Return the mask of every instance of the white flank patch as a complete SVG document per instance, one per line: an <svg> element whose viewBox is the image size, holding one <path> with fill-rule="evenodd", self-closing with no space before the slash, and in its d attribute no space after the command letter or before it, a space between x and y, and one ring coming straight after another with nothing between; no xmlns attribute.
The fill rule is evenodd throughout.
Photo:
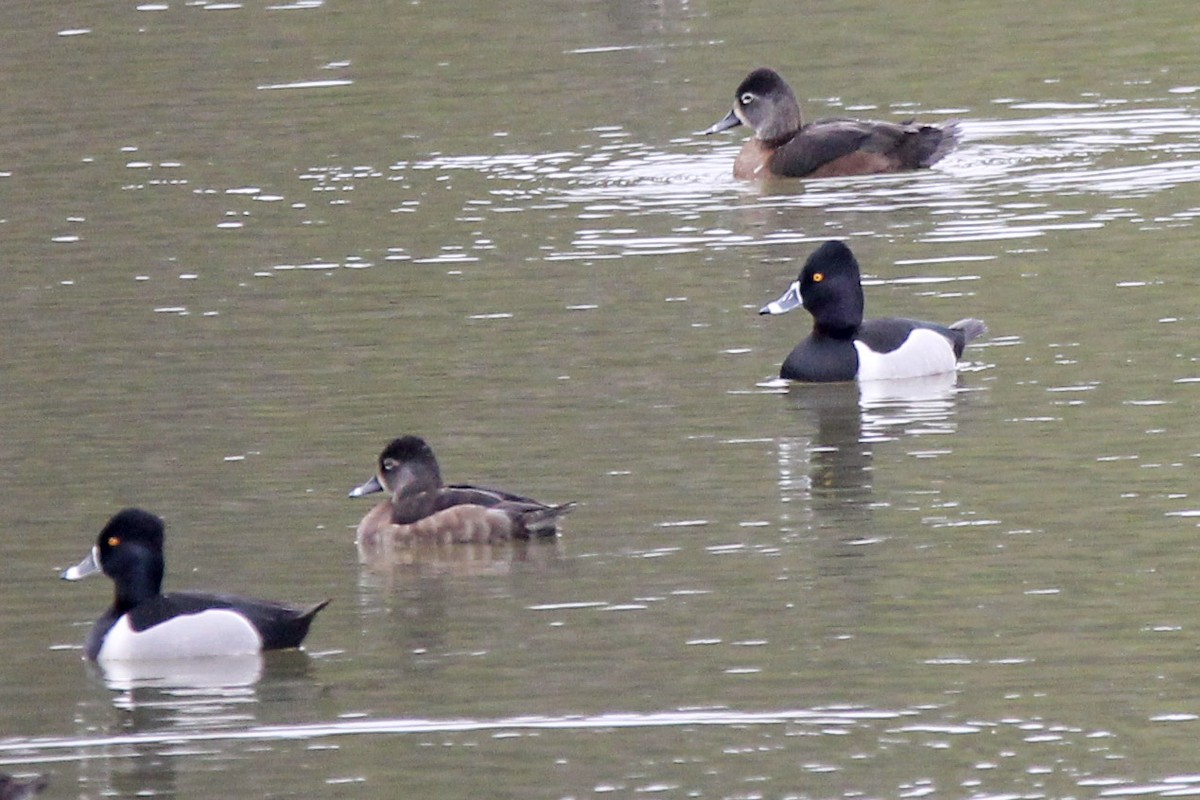
<svg viewBox="0 0 1200 800"><path fill-rule="evenodd" d="M881 354L873 351L860 341L854 342L859 358L858 380L890 380L911 378L955 371L957 364L952 345L945 337L933 330L919 328L913 330L903 345L894 351Z"/></svg>
<svg viewBox="0 0 1200 800"><path fill-rule="evenodd" d="M160 660L253 654L261 651L262 639L253 625L241 615L230 609L211 609L199 613L179 616L140 632L133 631L126 616L122 616L108 632L96 660Z"/></svg>

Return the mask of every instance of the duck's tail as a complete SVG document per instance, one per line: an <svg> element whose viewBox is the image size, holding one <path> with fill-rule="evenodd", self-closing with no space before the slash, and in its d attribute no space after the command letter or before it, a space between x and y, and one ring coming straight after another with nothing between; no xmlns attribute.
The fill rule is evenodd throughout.
<svg viewBox="0 0 1200 800"><path fill-rule="evenodd" d="M956 357L960 357L967 344L973 340L987 333L987 326L982 320L971 318L966 318L955 322L947 327L954 332L955 338L954 346Z"/></svg>
<svg viewBox="0 0 1200 800"><path fill-rule="evenodd" d="M328 598L301 610L298 616L301 620L306 620L310 623L317 613L330 604L333 598Z"/></svg>
<svg viewBox="0 0 1200 800"><path fill-rule="evenodd" d="M290 647L298 647L307 635L310 626L317 614L331 602L331 597L305 608L298 610L297 616L291 627L291 634L294 638L295 643Z"/></svg>
<svg viewBox="0 0 1200 800"><path fill-rule="evenodd" d="M965 342L967 343L987 333L987 325L981 320L973 318L966 318L953 323L949 327L953 330L962 331Z"/></svg>
<svg viewBox="0 0 1200 800"><path fill-rule="evenodd" d="M552 537L558 534L557 528L558 519L571 511L578 504L574 502L568 502L563 504L536 508L524 512L521 516L522 526L527 536L534 538Z"/></svg>
<svg viewBox="0 0 1200 800"><path fill-rule="evenodd" d="M330 603L330 598L306 607L297 607L285 604L262 602L257 609L242 610L249 613L250 618L262 638L262 650L272 650L298 648L303 641L315 616Z"/></svg>
<svg viewBox="0 0 1200 800"><path fill-rule="evenodd" d="M926 125L921 126L918 133L920 143L918 159L921 167L929 167L941 160L958 145L961 135L960 123L954 119L940 126Z"/></svg>

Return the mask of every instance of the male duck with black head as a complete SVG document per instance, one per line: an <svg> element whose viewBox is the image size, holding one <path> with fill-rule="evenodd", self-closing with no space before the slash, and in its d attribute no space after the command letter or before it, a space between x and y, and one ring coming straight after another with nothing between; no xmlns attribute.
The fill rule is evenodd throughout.
<svg viewBox="0 0 1200 800"><path fill-rule="evenodd" d="M99 534L95 546L79 564L61 572L62 579L75 581L103 571L115 584L114 604L94 623L84 645L87 659L99 661L148 661L248 655L267 650L297 648L302 643L316 614L329 603L329 599L305 608L231 595L190 592L161 593L165 564L163 552L164 524L159 517L141 509L129 508L115 514Z"/></svg>
<svg viewBox="0 0 1200 800"><path fill-rule="evenodd" d="M791 351L781 367L780 378L811 382L900 380L954 372L967 344L988 330L982 321L970 317L946 326L903 318L863 319L864 301L858 262L847 245L839 241L828 241L810 255L797 279L779 299L761 308L760 314L782 314L802 305L813 317L813 331Z"/></svg>
<svg viewBox="0 0 1200 800"><path fill-rule="evenodd" d="M907 121L898 123L840 118L823 118L804 125L799 104L792 90L779 74L768 68L759 68L750 73L737 88L733 108L726 117L706 130L704 134L713 134L744 124L754 130L754 136L746 141L734 164L734 178L761 179L773 177L797 177L818 178L889 173L930 167L954 148L960 136L957 123L949 122L940 127Z"/></svg>
<svg viewBox="0 0 1200 800"><path fill-rule="evenodd" d="M409 435L392 440L380 453L376 475L350 492L351 498L386 491L389 497L366 514L357 527L359 543L371 544L390 536L394 542L465 543L488 543L516 539L556 537L558 519L576 504L549 505L502 490L463 484L444 486L438 463L430 446L420 437Z"/></svg>

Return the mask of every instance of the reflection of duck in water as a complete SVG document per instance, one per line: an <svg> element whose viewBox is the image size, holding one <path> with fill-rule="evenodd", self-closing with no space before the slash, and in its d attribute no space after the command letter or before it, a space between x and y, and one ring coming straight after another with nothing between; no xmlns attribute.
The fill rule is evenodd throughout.
<svg viewBox="0 0 1200 800"><path fill-rule="evenodd" d="M259 653L184 659L166 659L143 661L109 659L96 664L107 688L114 691L131 692L142 689L167 689L220 690L214 693L218 696L229 688L255 686L262 677L265 662ZM189 702L194 702L196 695L190 695ZM307 659L306 655L297 652L301 657Z"/></svg>
<svg viewBox="0 0 1200 800"><path fill-rule="evenodd" d="M375 547L387 540L392 544L423 542L436 544L485 543L557 536L557 520L573 507L574 503L551 506L507 491L463 484L443 485L438 463L429 445L418 436L404 436L389 443L379 456L377 475L349 493L352 498L385 490L390 496L370 511L359 524L357 534L360 547Z"/></svg>
<svg viewBox="0 0 1200 800"><path fill-rule="evenodd" d="M890 508L897 498L892 470L877 471L880 464L890 464L927 445L916 445L912 437L949 430L955 425L956 375L950 374L927 383L923 380L789 384L785 409L791 413L786 434L775 441L779 499L777 523L782 547L797 549L805 577L819 584L822 596L835 599L836 609L824 623L857 631L881 599L879 578L889 572L890 549L885 543L897 537L897 516Z"/></svg>
<svg viewBox="0 0 1200 800"><path fill-rule="evenodd" d="M780 491L789 499L806 496L813 512L866 508L871 494L873 445L907 435L944 432L952 426L957 379L952 372L915 379L852 383L792 384L789 395L794 406L806 413L810 435L786 437L779 442Z"/></svg>
<svg viewBox="0 0 1200 800"><path fill-rule="evenodd" d="M17 778L4 773L0 773L0 800L27 800L42 791L48 785L48 781L45 777L38 775L25 778Z"/></svg>
<svg viewBox="0 0 1200 800"><path fill-rule="evenodd" d="M813 316L812 332L792 350L781 367L780 378L810 382L898 380L955 372L965 345L987 331L984 323L976 319L963 319L948 326L901 318L864 319L864 300L858 263L848 246L838 240L825 243L809 256L798 278L779 299L763 307L759 314L781 315L801 305Z"/></svg>
<svg viewBox="0 0 1200 800"><path fill-rule="evenodd" d="M808 431L808 435L790 436L779 441L779 461L781 492L790 501L807 500L812 511L839 506L864 505L871 489L871 451L862 439L862 417L858 404L858 390L853 384L799 385L788 394L794 407L805 412L804 422L792 429Z"/></svg>
<svg viewBox="0 0 1200 800"><path fill-rule="evenodd" d="M862 416L863 439L870 441L894 439L903 434L909 435L933 432L946 432L953 427L952 419L958 387L958 377L954 371L900 380L858 382L860 408Z"/></svg>
<svg viewBox="0 0 1200 800"><path fill-rule="evenodd" d="M81 767L81 777L89 786L108 787L109 792L98 790L93 796L139 796L176 797L171 758L165 761L157 757L164 735L226 729L233 718L246 725L253 725L270 702L305 702L321 690L312 679L313 660L304 650L292 649L237 656L219 656L183 660L127 661L109 660L87 664L87 676L108 690L109 709L87 696L76 703L75 712L78 730L107 730L112 724L112 710L117 710L121 734L152 734L141 743L150 748L142 759L133 753L116 764L109 759L88 759Z"/></svg>
<svg viewBox="0 0 1200 800"><path fill-rule="evenodd" d="M562 559L563 549L559 538L551 537L535 540L515 540L493 544L485 543L440 543L399 540L387 535L380 537L368 537L357 544L361 564L367 566L377 577L370 582L377 583L382 577L384 585L401 576L438 579L445 576L472 577L508 575L526 569L535 571L556 564Z"/></svg>

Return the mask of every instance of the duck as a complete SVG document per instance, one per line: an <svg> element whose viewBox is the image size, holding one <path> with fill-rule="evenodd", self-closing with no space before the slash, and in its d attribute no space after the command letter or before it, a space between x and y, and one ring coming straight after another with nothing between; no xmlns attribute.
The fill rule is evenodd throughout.
<svg viewBox="0 0 1200 800"><path fill-rule="evenodd" d="M572 502L552 506L503 490L466 484L444 485L434 451L425 440L416 435L404 435L389 442L379 455L376 474L350 492L352 498L385 491L389 495L364 516L357 528L358 543L374 542L389 536L396 542L489 543L515 539L547 538L558 536L558 520L576 505Z"/></svg>
<svg viewBox="0 0 1200 800"><path fill-rule="evenodd" d="M745 124L754 130L754 136L746 141L734 164L734 178L748 180L772 178L820 178L890 173L930 167L952 150L960 139L959 123L953 121L940 125L918 124L911 120L900 122L867 121L849 118L823 118L804 125L800 106L791 88L779 74L770 68L762 67L752 71L737 88L732 110L721 120L702 132L707 136Z"/></svg>
<svg viewBox="0 0 1200 800"><path fill-rule="evenodd" d="M165 568L163 549L165 528L162 518L140 508L126 508L113 515L98 535L95 545L80 563L61 572L61 579L75 581L103 572L115 585L114 602L93 625L84 644L85 658L94 661L148 661L248 655L263 651L300 647L315 616L331 601L327 599L306 608L232 595L189 592L162 593L161 589Z"/></svg>
<svg viewBox="0 0 1200 800"><path fill-rule="evenodd" d="M48 779L40 775L34 775L24 778L18 778L6 773L0 773L0 800L28 800L45 789L48 784Z"/></svg>
<svg viewBox="0 0 1200 800"><path fill-rule="evenodd" d="M901 318L863 319L864 299L858 261L844 241L826 241L809 256L800 274L783 295L760 309L762 315L780 315L802 305L813 317L813 331L790 352L780 369L779 378L807 382L898 380L954 372L967 344L988 331L984 322L970 317L947 325Z"/></svg>

